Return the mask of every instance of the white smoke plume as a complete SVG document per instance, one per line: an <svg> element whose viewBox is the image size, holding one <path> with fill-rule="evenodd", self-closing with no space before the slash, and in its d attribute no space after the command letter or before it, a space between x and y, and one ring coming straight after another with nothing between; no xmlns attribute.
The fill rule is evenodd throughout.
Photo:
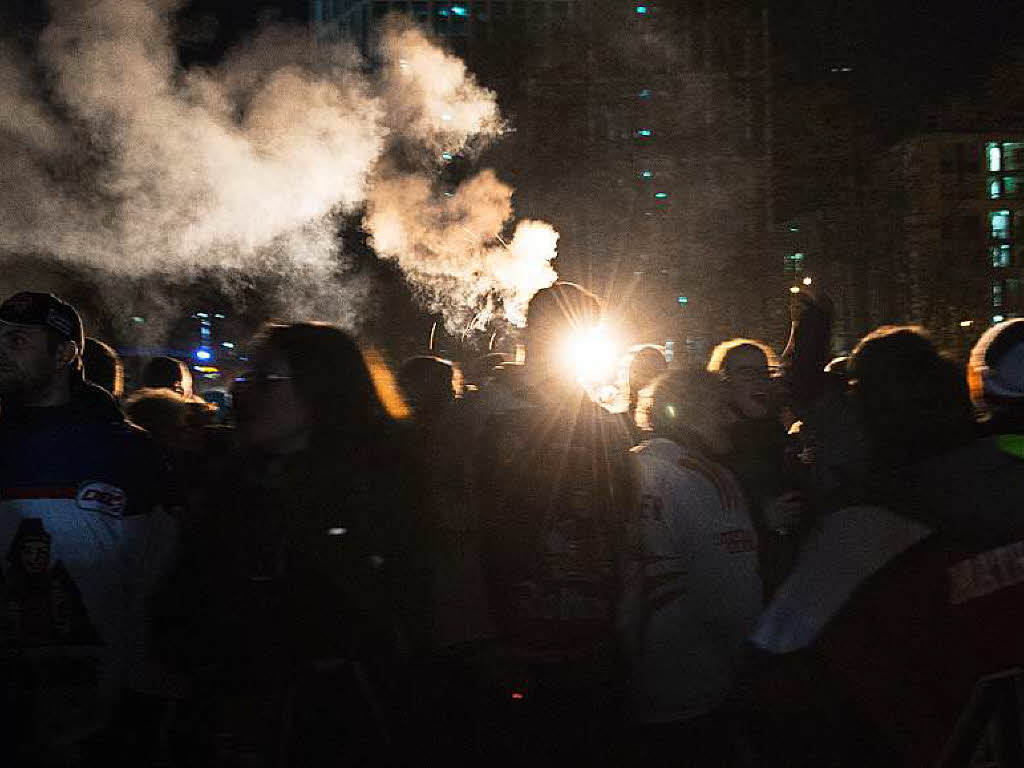
<svg viewBox="0 0 1024 768"><path fill-rule="evenodd" d="M453 313L499 297L517 321L517 307L539 287L552 281L553 232L542 257L514 237L510 250L485 247L511 219L510 191L489 172L467 186L457 210L434 195L428 175L389 179L387 154L397 144L422 152L424 173L436 172L440 150L453 151L500 136L503 126L493 94L477 85L460 60L440 50L410 26L393 25L382 38L382 70L367 75L357 51L345 43L313 44L307 31L270 28L212 69L184 69L177 59L168 21L176 0L52 0L50 22L40 38L36 61L25 61L12 44L0 44L0 253L39 253L124 275L169 274L212 267L291 272L305 285L336 274L344 258L335 216L368 206L367 224L382 255L396 259L414 283L419 280L437 308ZM453 235L453 216L474 233L472 247L459 247ZM377 233L373 221L405 204L405 217L390 216L387 233ZM45 84L28 75L35 66L45 71ZM345 293L335 283L324 292ZM472 274L473 291L462 284Z"/></svg>
<svg viewBox="0 0 1024 768"><path fill-rule="evenodd" d="M382 255L396 259L406 273L422 288L433 309L440 311L455 325L465 325L466 310L470 313L469 325L482 328L496 311L494 300L500 298L504 315L515 324L524 324L526 304L536 291L553 283L557 277L551 265L558 236L548 224L532 221L521 221L507 246L499 238L512 214L512 189L498 180L493 171L486 170L460 184L450 196L438 196L426 179L413 175L383 179L371 187L364 225L371 234L373 248Z"/></svg>

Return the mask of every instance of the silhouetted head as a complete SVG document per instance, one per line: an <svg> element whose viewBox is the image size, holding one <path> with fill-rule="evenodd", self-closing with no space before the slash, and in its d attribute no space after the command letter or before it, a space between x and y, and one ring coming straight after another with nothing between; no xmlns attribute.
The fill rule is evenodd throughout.
<svg viewBox="0 0 1024 768"><path fill-rule="evenodd" d="M876 465L897 466L948 450L969 440L973 434L973 413L964 376L954 363L942 355L921 327L887 326L875 330L860 341L848 362L852 395L870 442Z"/></svg>
<svg viewBox="0 0 1024 768"><path fill-rule="evenodd" d="M399 369L398 382L408 404L412 409L417 418L422 419L442 414L452 405L461 393L461 375L457 367L447 360L431 356L419 356L408 359Z"/></svg>
<svg viewBox="0 0 1024 768"><path fill-rule="evenodd" d="M736 338L720 344L713 350L706 369L721 378L726 385L731 406L741 415L747 418L763 418L768 412L772 369L778 367L778 359L773 351L764 343L752 339Z"/></svg>
<svg viewBox="0 0 1024 768"><path fill-rule="evenodd" d="M51 294L23 292L9 298L0 305L0 398L7 402L44 406L65 404L70 398L72 387L81 383L81 354L84 347L84 335L81 319L74 308Z"/></svg>
<svg viewBox="0 0 1024 768"><path fill-rule="evenodd" d="M989 328L980 338L972 350L968 367L968 381L971 397L978 411L990 418L993 429L1018 432L1024 429L1024 319L1017 318L1002 322Z"/></svg>
<svg viewBox="0 0 1024 768"><path fill-rule="evenodd" d="M729 405L721 380L706 371L698 369L681 369L665 372L641 392L637 413L637 426L653 434L718 455L727 454L732 448L728 429L737 419Z"/></svg>
<svg viewBox="0 0 1024 768"><path fill-rule="evenodd" d="M630 410L635 410L639 397L639 393L659 376L668 370L668 364L660 348L654 345L641 345L632 349L628 369L628 381Z"/></svg>
<svg viewBox="0 0 1024 768"><path fill-rule="evenodd" d="M168 454L177 455L189 450L199 450L201 428L212 422L216 407L196 397L186 397L168 388L142 388L133 393L124 403L124 411L131 421L147 430Z"/></svg>
<svg viewBox="0 0 1024 768"><path fill-rule="evenodd" d="M112 347L101 341L92 337L86 337L83 357L84 373L86 380L102 388L116 398L121 398L124 392L124 370L123 363L120 357Z"/></svg>
<svg viewBox="0 0 1024 768"><path fill-rule="evenodd" d="M596 296L575 283L559 282L537 292L529 303L527 313L527 325L525 333L528 366L537 367L547 366L560 368L566 354L566 347L575 336L598 327L601 317L601 305Z"/></svg>
<svg viewBox="0 0 1024 768"><path fill-rule="evenodd" d="M191 397L193 393L193 384L192 377L187 365L183 362L172 357L160 356L150 360L143 370L140 382L142 388L164 388L172 390L186 397Z"/></svg>

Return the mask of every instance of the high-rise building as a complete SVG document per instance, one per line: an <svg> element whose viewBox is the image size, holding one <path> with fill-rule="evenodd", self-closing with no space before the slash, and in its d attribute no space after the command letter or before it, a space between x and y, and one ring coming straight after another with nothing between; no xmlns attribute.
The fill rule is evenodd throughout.
<svg viewBox="0 0 1024 768"><path fill-rule="evenodd" d="M769 57L765 11L760 0L697 0L659 4L628 0L479 0L472 2L409 2L402 0L312 0L309 16L319 36L347 35L371 54L377 29L390 13L406 14L461 56L484 84L495 90L514 131L482 158L516 188L517 215L549 220L561 234L557 267L562 278L578 280L603 294L637 341L674 341L677 349L698 354L723 336L742 334L779 337L782 329L784 279L772 267L771 219Z"/></svg>
<svg viewBox="0 0 1024 768"><path fill-rule="evenodd" d="M1024 316L1024 133L922 133L898 143L883 157L887 214L879 217L880 235L872 257L868 312L873 323L898 321L919 323L928 327L941 345L964 356L975 338L989 325L1008 317Z"/></svg>

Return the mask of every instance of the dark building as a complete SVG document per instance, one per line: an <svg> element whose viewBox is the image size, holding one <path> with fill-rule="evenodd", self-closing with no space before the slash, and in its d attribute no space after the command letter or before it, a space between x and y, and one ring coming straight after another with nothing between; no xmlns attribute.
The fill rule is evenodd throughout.
<svg viewBox="0 0 1024 768"><path fill-rule="evenodd" d="M897 320L923 324L932 331L940 345L964 357L975 339L989 325L1010 317L1024 315L1024 294L1020 291L1024 272L1024 133L981 133L939 132L915 135L894 145L882 158L889 207L870 266L872 276L868 298L869 319L875 323Z"/></svg>

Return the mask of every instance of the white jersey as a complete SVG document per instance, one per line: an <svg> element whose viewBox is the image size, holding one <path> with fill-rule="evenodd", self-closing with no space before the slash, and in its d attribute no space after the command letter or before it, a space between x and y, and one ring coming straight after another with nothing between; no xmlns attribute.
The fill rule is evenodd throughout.
<svg viewBox="0 0 1024 768"><path fill-rule="evenodd" d="M696 717L722 705L734 683L744 643L755 625L762 607L762 586L758 570L756 535L740 488L727 470L667 439L655 438L633 449L631 455L640 496L620 615L620 625L630 662L631 690L636 718L643 722L672 722Z"/></svg>

